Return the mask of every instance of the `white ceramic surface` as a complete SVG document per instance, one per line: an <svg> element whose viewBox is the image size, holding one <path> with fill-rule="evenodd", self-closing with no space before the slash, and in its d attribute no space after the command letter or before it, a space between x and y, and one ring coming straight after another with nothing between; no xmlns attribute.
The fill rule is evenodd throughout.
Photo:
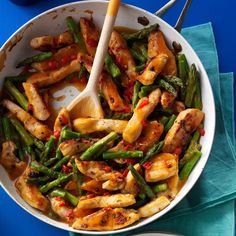
<svg viewBox="0 0 236 236"><path fill-rule="evenodd" d="M142 220L135 224L120 230L101 232L74 230L66 224L50 219L40 212L29 206L17 193L15 189L14 184L9 178L5 170L0 165L0 178L2 186L12 199L18 203L23 208L31 214L41 220L47 223L62 229L82 233L86 233L99 235L103 235L113 233L119 233L132 230L145 225L159 218L165 214L177 204L189 191L193 186L199 177L207 161L213 141L215 125L215 111L214 100L212 90L205 70L196 54L186 40L168 24L159 18L144 10L130 5L121 5L115 25L138 29L143 27L137 21L137 17L142 16L146 16L149 20L151 24L156 23L160 24L160 28L164 33L169 42L176 41L180 43L189 63L195 63L201 75L201 79L203 106L203 110L205 113L205 136L201 138L202 150L203 155L192 172L186 183L177 196L168 207L151 217ZM34 18L23 26L15 33L11 37L3 46L0 51L0 89L2 88L3 78L8 75L16 75L20 70L15 69L16 63L22 59L32 55L34 53L29 44L30 39L37 36L48 34L56 34L66 30L66 25L65 18L71 14L77 21L82 16L89 16L89 12L93 12L93 18L97 25L101 27L103 22L106 11L107 2L99 1L82 1L60 6L45 12ZM70 94L62 103L67 103L77 95L77 91L72 87L66 87L66 94ZM22 39L10 50L10 46L22 37ZM65 92L65 90L57 92L57 96ZM55 104L59 108L64 104Z"/></svg>

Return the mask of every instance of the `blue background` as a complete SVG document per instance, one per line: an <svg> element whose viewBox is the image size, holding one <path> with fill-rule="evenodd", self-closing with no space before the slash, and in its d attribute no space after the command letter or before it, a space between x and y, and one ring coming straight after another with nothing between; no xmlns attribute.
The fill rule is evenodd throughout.
<svg viewBox="0 0 236 236"><path fill-rule="evenodd" d="M213 0L193 0L193 1L188 14L185 20L184 27L191 26L211 21L213 24L219 56L220 72L232 72L236 73L236 62L235 58L236 50L236 32L235 28L236 16L235 10L236 8L236 1L234 0L219 1ZM41 222L20 208L4 191L0 186L0 236L13 236L17 235L32 236L52 235L62 236L68 235L66 231L60 230ZM15 5L7 0L0 0L0 20L1 24L0 29L0 47L9 38L11 34L23 24L33 17L42 12L51 8L65 3L72 2L67 0L46 0L32 1L33 2L37 2L30 6L24 7ZM135 5L143 8L151 12L155 12L159 8L168 1L161 0L157 1L153 0L124 0L123 2ZM174 25L180 11L185 1L186 0L179 0L175 6L165 15L164 19L171 24Z"/></svg>

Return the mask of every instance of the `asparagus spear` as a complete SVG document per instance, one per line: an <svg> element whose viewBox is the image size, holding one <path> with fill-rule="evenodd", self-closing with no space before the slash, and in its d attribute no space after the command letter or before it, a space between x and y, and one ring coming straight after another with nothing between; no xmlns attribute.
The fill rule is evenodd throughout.
<svg viewBox="0 0 236 236"><path fill-rule="evenodd" d="M165 126L169 120L169 118L165 116L164 116L160 119L160 123L164 125Z"/></svg>
<svg viewBox="0 0 236 236"><path fill-rule="evenodd" d="M24 142L27 146L29 146L33 145L34 141L32 137L25 129L21 124L16 118L10 118L10 120L12 124L18 132Z"/></svg>
<svg viewBox="0 0 236 236"><path fill-rule="evenodd" d="M73 170L74 177L77 182L77 189L79 196L81 196L83 192L83 189L82 191L81 187L83 180L83 176L79 171L77 167L74 158L71 162Z"/></svg>
<svg viewBox="0 0 236 236"><path fill-rule="evenodd" d="M133 57L133 58L142 63L145 63L147 59L146 58L145 56L144 56L140 53L134 49L132 48L130 48L130 51Z"/></svg>
<svg viewBox="0 0 236 236"><path fill-rule="evenodd" d="M186 151L184 155L179 162L179 165L180 169L184 166L189 159L191 159L192 153L196 151L200 151L201 147L202 146L198 143L200 136L200 134L198 130L194 132L194 134Z"/></svg>
<svg viewBox="0 0 236 236"><path fill-rule="evenodd" d="M195 64L192 64L190 68L190 70L188 74L188 78L186 90L185 103L186 107L190 107L192 106L193 98L195 94L196 90L196 81L197 73Z"/></svg>
<svg viewBox="0 0 236 236"><path fill-rule="evenodd" d="M154 193L157 193L167 190L168 187L166 183L162 183L155 185L152 189Z"/></svg>
<svg viewBox="0 0 236 236"><path fill-rule="evenodd" d="M62 175L64 175L59 172L57 172L51 169L46 167L39 163L35 161L34 161L30 163L30 166L37 171L46 175L47 176L51 177L52 178L57 178L61 176Z"/></svg>
<svg viewBox="0 0 236 236"><path fill-rule="evenodd" d="M175 96L177 96L177 92L173 85L167 81L163 79L158 79L158 83L157 81L158 86L163 88L171 93Z"/></svg>
<svg viewBox="0 0 236 236"><path fill-rule="evenodd" d="M165 142L161 141L159 142L158 142L151 147L147 152L144 158L140 161L140 165L142 165L146 162L153 156L159 153L161 150L164 144L164 143Z"/></svg>
<svg viewBox="0 0 236 236"><path fill-rule="evenodd" d="M146 62L148 58L147 45L141 42L137 41L135 41L132 46L132 50L133 48L134 50L140 52L138 53L142 54L143 58L145 58L145 61L143 62Z"/></svg>
<svg viewBox="0 0 236 236"><path fill-rule="evenodd" d="M124 158L142 158L143 156L143 152L141 151L118 151L116 152L108 151L103 153L103 159L110 160L108 159Z"/></svg>
<svg viewBox="0 0 236 236"><path fill-rule="evenodd" d="M62 175L60 176L56 179L40 187L39 189L41 193L45 193L49 191L51 189L55 187L56 187L62 183L69 181L72 177L73 173L71 173L67 175Z"/></svg>
<svg viewBox="0 0 236 236"><path fill-rule="evenodd" d="M36 184L44 184L50 180L50 177L48 176L41 176L39 177L31 177L27 178L27 183Z"/></svg>
<svg viewBox="0 0 236 236"><path fill-rule="evenodd" d="M184 54L178 54L177 57L177 61L179 77L182 79L183 85L183 86L180 91L180 96L182 101L186 100L185 99L186 91L186 82L188 74L188 69L189 71L188 64L186 58Z"/></svg>
<svg viewBox="0 0 236 236"><path fill-rule="evenodd" d="M29 73L23 73L16 76L11 76L5 77L5 81L6 80L13 82L24 82L34 73L27 72Z"/></svg>
<svg viewBox="0 0 236 236"><path fill-rule="evenodd" d="M139 98L145 97L152 91L154 90L159 86L155 85L145 85L147 86L142 86L140 92L138 94Z"/></svg>
<svg viewBox="0 0 236 236"><path fill-rule="evenodd" d="M140 72L144 70L145 66L145 64L143 64L136 66L135 69L136 72Z"/></svg>
<svg viewBox="0 0 236 236"><path fill-rule="evenodd" d="M85 66L83 65L80 70L78 74L78 79L80 80L82 77L83 76L86 74L87 70Z"/></svg>
<svg viewBox="0 0 236 236"><path fill-rule="evenodd" d="M39 150L43 151L45 147L44 148L44 143L36 138L32 136L31 136L33 139L34 144Z"/></svg>
<svg viewBox="0 0 236 236"><path fill-rule="evenodd" d="M27 111L28 109L28 102L24 95L17 89L11 81L7 80L6 80L4 84L5 87L8 92L13 96L23 109Z"/></svg>
<svg viewBox="0 0 236 236"><path fill-rule="evenodd" d="M150 198L152 199L155 198L155 195L150 186L146 183L144 179L136 170L132 165L129 165L128 168L129 169L136 180L139 186L139 187L142 191L144 193Z"/></svg>
<svg viewBox="0 0 236 236"><path fill-rule="evenodd" d="M177 116L173 114L170 118L168 122L166 124L164 128L164 133L163 131L164 136L172 126L173 125L175 120L176 120Z"/></svg>
<svg viewBox="0 0 236 236"><path fill-rule="evenodd" d="M138 98L139 91L141 87L142 84L138 81L136 81L134 86L134 90L132 100L132 110L134 110L137 104L139 99Z"/></svg>
<svg viewBox="0 0 236 236"><path fill-rule="evenodd" d="M158 29L159 27L159 25L158 24L154 24L150 26L142 29L134 33L129 34L127 33L122 33L123 38L128 41L135 40L143 39L147 37L151 32Z"/></svg>
<svg viewBox="0 0 236 236"><path fill-rule="evenodd" d="M196 80L196 90L193 100L193 106L198 109L201 110L202 108L201 92L200 77L199 71L198 73L197 71Z"/></svg>
<svg viewBox="0 0 236 236"><path fill-rule="evenodd" d="M87 51L86 48L82 35L80 31L79 25L77 25L73 18L70 16L69 16L66 18L67 26L68 27L70 32L73 34L75 43L77 43L82 51L85 52Z"/></svg>
<svg viewBox="0 0 236 236"><path fill-rule="evenodd" d="M22 66L25 66L31 64L35 62L39 62L44 61L51 58L53 54L51 53L53 52L43 52L41 53L40 53L31 57L27 58L26 59L22 61L17 64L16 68L18 68Z"/></svg>
<svg viewBox="0 0 236 236"><path fill-rule="evenodd" d="M6 142L7 141L12 141L13 139L12 133L11 130L11 125L10 120L9 118L4 116L2 119L3 130L4 132Z"/></svg>
<svg viewBox="0 0 236 236"><path fill-rule="evenodd" d="M176 76L166 76L165 79L166 80L170 82L172 84L176 86L178 86L182 88L184 85L184 84L181 78L180 78Z"/></svg>
<svg viewBox="0 0 236 236"><path fill-rule="evenodd" d="M90 136L81 133L72 131L70 130L64 129L66 130L62 130L61 133L61 138L62 140L67 139L78 139L84 137L82 138L87 138Z"/></svg>
<svg viewBox="0 0 236 236"><path fill-rule="evenodd" d="M57 189L53 190L50 194L50 196L55 197L59 196L64 198L68 200L74 207L76 207L79 201L79 199L75 196L67 191L66 191L63 189Z"/></svg>
<svg viewBox="0 0 236 236"><path fill-rule="evenodd" d="M70 159L70 157L68 156L66 156L64 157L55 164L52 168L52 170L55 170L56 171L61 169L62 165L63 165L69 161Z"/></svg>
<svg viewBox="0 0 236 236"><path fill-rule="evenodd" d="M181 171L180 172L179 176L181 180L187 178L190 174L192 170L200 158L202 154L200 151L196 151L192 153L191 159L189 159L183 167Z"/></svg>
<svg viewBox="0 0 236 236"><path fill-rule="evenodd" d="M111 132L111 133L101 139L97 142L95 143L90 147L83 153L82 154L80 157L81 160L89 160L100 150L107 144L111 141L116 140L114 139L118 138L118 134L114 133L116 132Z"/></svg>
<svg viewBox="0 0 236 236"><path fill-rule="evenodd" d="M111 115L109 118L112 119L124 120L128 120L132 117L133 113L129 112L131 113L120 113L119 115L119 113Z"/></svg>
<svg viewBox="0 0 236 236"><path fill-rule="evenodd" d="M107 71L111 74L113 78L116 78L120 76L121 74L121 72L118 66L117 66L112 58L109 53L107 53L105 59L105 63Z"/></svg>
<svg viewBox="0 0 236 236"><path fill-rule="evenodd" d="M42 153L40 160L41 163L44 163L46 160L49 154L52 150L55 144L56 138L56 137L52 135L49 139L45 145L45 149Z"/></svg>

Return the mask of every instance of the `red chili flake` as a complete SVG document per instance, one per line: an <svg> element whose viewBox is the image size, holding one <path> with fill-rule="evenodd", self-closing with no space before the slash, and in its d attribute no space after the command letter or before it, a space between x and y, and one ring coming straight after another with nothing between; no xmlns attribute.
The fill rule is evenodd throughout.
<svg viewBox="0 0 236 236"><path fill-rule="evenodd" d="M108 191L105 191L103 194L103 196L110 196L112 194Z"/></svg>
<svg viewBox="0 0 236 236"><path fill-rule="evenodd" d="M142 165L145 169L149 170L151 167L152 166L152 162L147 162Z"/></svg>
<svg viewBox="0 0 236 236"><path fill-rule="evenodd" d="M146 120L142 120L141 124L142 124L143 127L146 127L148 125L148 121Z"/></svg>
<svg viewBox="0 0 236 236"><path fill-rule="evenodd" d="M133 94L134 90L133 92L134 88L133 90L133 85L130 85L129 87L125 89L124 94L124 96L128 98L130 100L132 100Z"/></svg>
<svg viewBox="0 0 236 236"><path fill-rule="evenodd" d="M204 136L205 134L205 129L203 128L199 128L198 130L201 136Z"/></svg>
<svg viewBox="0 0 236 236"><path fill-rule="evenodd" d="M177 147L174 152L174 154L179 155L182 153L182 148L181 147Z"/></svg>
<svg viewBox="0 0 236 236"><path fill-rule="evenodd" d="M63 66L67 65L70 61L70 57L68 55L64 55L61 59L60 61L62 66Z"/></svg>
<svg viewBox="0 0 236 236"><path fill-rule="evenodd" d="M62 172L66 174L68 174L72 172L72 168L69 167L65 165L63 165L62 168Z"/></svg>
<svg viewBox="0 0 236 236"><path fill-rule="evenodd" d="M56 199L54 200L58 201L62 201L63 199L63 198L59 196L54 198Z"/></svg>
<svg viewBox="0 0 236 236"><path fill-rule="evenodd" d="M53 133L53 134L56 138L57 139L61 138L60 137L60 131L59 130L55 130Z"/></svg>
<svg viewBox="0 0 236 236"><path fill-rule="evenodd" d="M23 68L23 72L30 72L32 69L33 68L29 65L27 65Z"/></svg>
<svg viewBox="0 0 236 236"><path fill-rule="evenodd" d="M149 104L149 100L147 99L143 99L139 104L137 108L138 109L140 109Z"/></svg>
<svg viewBox="0 0 236 236"><path fill-rule="evenodd" d="M135 146L133 144L126 142L123 140L124 148L125 150L129 150L133 148Z"/></svg>
<svg viewBox="0 0 236 236"><path fill-rule="evenodd" d="M28 112L32 112L33 110L33 105L29 103L28 106Z"/></svg>
<svg viewBox="0 0 236 236"><path fill-rule="evenodd" d="M63 125L67 124L68 122L68 118L63 114L61 114L59 118L60 123Z"/></svg>
<svg viewBox="0 0 236 236"><path fill-rule="evenodd" d="M63 207L66 206L66 203L63 201L59 203L59 207Z"/></svg>
<svg viewBox="0 0 236 236"><path fill-rule="evenodd" d="M87 44L91 47L96 47L98 44L98 42L92 38L88 38L86 42L87 42Z"/></svg>
<svg viewBox="0 0 236 236"><path fill-rule="evenodd" d="M77 59L77 55L76 54L72 54L71 53L70 58L71 61Z"/></svg>
<svg viewBox="0 0 236 236"><path fill-rule="evenodd" d="M125 178L128 174L129 170L127 169L125 169L122 174Z"/></svg>
<svg viewBox="0 0 236 236"><path fill-rule="evenodd" d="M89 193L85 196L87 196L87 199L94 198L96 196L92 193Z"/></svg>
<svg viewBox="0 0 236 236"><path fill-rule="evenodd" d="M122 113L125 112L123 113L127 113L131 112L131 107L128 103L122 111Z"/></svg>
<svg viewBox="0 0 236 236"><path fill-rule="evenodd" d="M49 60L51 61L48 61L48 65L49 69L53 70L56 69L57 69L58 65L57 61L53 60Z"/></svg>
<svg viewBox="0 0 236 236"><path fill-rule="evenodd" d="M105 172L110 172L111 171L111 167L110 166L106 166L103 168Z"/></svg>
<svg viewBox="0 0 236 236"><path fill-rule="evenodd" d="M134 164L135 162L135 160L131 158L128 158L124 159L125 163L130 164Z"/></svg>
<svg viewBox="0 0 236 236"><path fill-rule="evenodd" d="M81 77L79 81L81 82L79 83L86 84L87 84L88 80L86 76L85 75Z"/></svg>
<svg viewBox="0 0 236 236"><path fill-rule="evenodd" d="M66 217L71 218L75 217L74 216L74 214L73 210L69 210L66 215Z"/></svg>

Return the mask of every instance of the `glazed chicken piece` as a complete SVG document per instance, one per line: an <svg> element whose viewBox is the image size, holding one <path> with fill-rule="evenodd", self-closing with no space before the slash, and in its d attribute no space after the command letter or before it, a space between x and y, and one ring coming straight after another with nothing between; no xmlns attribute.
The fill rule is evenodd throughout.
<svg viewBox="0 0 236 236"><path fill-rule="evenodd" d="M62 66L68 65L70 62L71 61L76 59L79 51L79 46L76 44L72 44L68 46L60 49L56 52L53 55L50 59L43 61L39 62L35 62L31 64L32 67L37 70L41 72L46 72L44 71L52 70L52 67L50 63L51 62L55 63L55 66L59 67Z"/></svg>
<svg viewBox="0 0 236 236"><path fill-rule="evenodd" d="M132 82L136 81L137 74L135 71L135 62L129 50L125 40L122 37L117 31L113 30L110 41L109 46L109 48L112 53L115 57L117 63L119 67L123 69L128 76L130 80L130 82Z"/></svg>
<svg viewBox="0 0 236 236"><path fill-rule="evenodd" d="M33 108L33 114L35 118L39 120L44 121L48 119L50 115L50 113L47 108L47 107L42 98L39 92L39 91L35 85L30 83L23 83L23 86L27 97L29 102L29 104L31 104Z"/></svg>
<svg viewBox="0 0 236 236"><path fill-rule="evenodd" d="M27 165L25 162L21 161L15 156L14 152L16 148L16 145L11 141L5 141L2 145L2 150L1 155L0 162L2 165L8 172L11 179L14 179L20 176L24 171Z"/></svg>
<svg viewBox="0 0 236 236"><path fill-rule="evenodd" d="M39 88L45 87L60 81L69 75L75 72L79 72L81 68L80 64L77 58L76 60L72 60L69 64L59 68L59 69L54 70L47 72L41 72L35 73L28 78L26 82L34 84Z"/></svg>
<svg viewBox="0 0 236 236"><path fill-rule="evenodd" d="M178 114L183 111L185 110L185 104L183 102L179 101L174 101L174 103L172 107L173 109L174 114Z"/></svg>
<svg viewBox="0 0 236 236"><path fill-rule="evenodd" d="M161 95L161 99L160 102L161 104L164 109L172 107L173 104L176 97L176 96L171 93L167 91L163 91Z"/></svg>
<svg viewBox="0 0 236 236"><path fill-rule="evenodd" d="M162 32L160 31L156 31L151 33L148 39L148 56L149 58L153 58L161 54L165 54L169 57L168 58L166 65L162 71L161 74L168 76L176 75L177 73L177 69L175 57L173 53L171 51L166 44L164 36Z"/></svg>
<svg viewBox="0 0 236 236"><path fill-rule="evenodd" d="M43 51L51 51L49 50L60 48L71 44L74 43L73 35L69 32L65 31L67 32L62 33L57 36L42 36L34 38L30 41L30 45L33 49Z"/></svg>
<svg viewBox="0 0 236 236"><path fill-rule="evenodd" d="M102 184L102 188L110 191L115 191L123 189L125 185L124 177L123 176L120 172L117 172L115 173L111 176L109 180L108 180Z"/></svg>
<svg viewBox="0 0 236 236"><path fill-rule="evenodd" d="M105 192L103 188L102 187L103 182L102 181L98 181L93 179L92 180L86 181L82 183L81 188L81 189L85 190L89 192L92 192L98 195L99 195Z"/></svg>
<svg viewBox="0 0 236 236"><path fill-rule="evenodd" d="M126 227L126 226L130 225L139 220L139 215L136 211L131 209L115 208L116 209L109 208L105 208L85 217L76 219L72 226L72 227L76 229L87 230L92 230L103 231L114 230Z"/></svg>
<svg viewBox="0 0 236 236"><path fill-rule="evenodd" d="M70 129L71 128L71 124L70 117L69 113L66 108L62 108L58 114L58 115L55 121L54 126L54 131L61 131L63 127L67 125Z"/></svg>
<svg viewBox="0 0 236 236"><path fill-rule="evenodd" d="M54 212L62 219L67 221L68 222L72 222L74 218L74 215L73 208L69 206L68 205L62 197L50 197L51 207Z"/></svg>
<svg viewBox="0 0 236 236"><path fill-rule="evenodd" d="M162 150L163 152L174 153L176 149L176 148L180 148L184 147L187 143L192 133L198 128L202 121L204 117L204 113L197 109L191 108L183 111L179 113L173 125L168 132L164 140L164 145Z"/></svg>
<svg viewBox="0 0 236 236"><path fill-rule="evenodd" d="M75 160L77 167L81 173L87 176L98 181L104 181L109 180L112 176L113 175L118 172L119 173L118 171L114 171L106 162L102 161L80 161L77 159L75 159Z"/></svg>
<svg viewBox="0 0 236 236"><path fill-rule="evenodd" d="M24 173L24 174L19 177L16 182L15 185L19 193L24 200L31 206L43 212L46 212L49 208L50 204L47 198L42 195L39 190L37 186L32 184L27 183L27 179L31 169L28 167Z"/></svg>
<svg viewBox="0 0 236 236"><path fill-rule="evenodd" d="M45 140L50 136L52 132L47 126L43 124L38 121L27 112L20 107L9 100L5 100L7 99L3 100L3 106L4 106L21 121L24 125L25 129L29 131L32 135L41 140Z"/></svg>
<svg viewBox="0 0 236 236"><path fill-rule="evenodd" d="M143 124L141 123L145 122L146 118L152 113L156 106L159 102L161 94L161 92L159 88L153 91L152 91L148 97L144 97L140 99L135 109L132 117L129 121L123 133L123 139L128 142L132 143L137 140L141 133L143 128Z"/></svg>
<svg viewBox="0 0 236 236"><path fill-rule="evenodd" d="M59 147L64 157L65 156L72 156L82 152L89 148L89 147L97 141L97 139L91 139L89 140L81 138L82 139L70 139L66 140L59 145Z"/></svg>
<svg viewBox="0 0 236 236"><path fill-rule="evenodd" d="M170 204L170 200L166 197L164 196L162 196L155 199L138 209L138 214L139 212L140 217L149 217L159 212L169 205Z"/></svg>
<svg viewBox="0 0 236 236"><path fill-rule="evenodd" d="M133 195L131 194L114 194L110 196L98 196L91 198L83 200L80 200L77 206L77 208L82 208L87 209L94 208L98 208L113 207L111 208L120 207L124 207L128 206L133 205L136 201Z"/></svg>
<svg viewBox="0 0 236 236"><path fill-rule="evenodd" d="M151 59L151 60L147 65L141 75L137 76L137 80L138 80L144 85L149 85L153 84L154 80L155 80L157 75L161 73L161 72L164 68L167 62L168 58L169 57L165 54L160 54Z"/></svg>
<svg viewBox="0 0 236 236"><path fill-rule="evenodd" d="M99 32L96 27L94 23L91 18L90 20L84 17L81 17L80 20L80 26L81 32L83 36L86 47L87 50L90 55L94 57L96 52L96 50L98 43L100 35Z"/></svg>
<svg viewBox="0 0 236 236"><path fill-rule="evenodd" d="M172 176L175 175L178 169L178 164L177 155L172 154L168 153L161 153L151 158L151 160L152 164L150 168L151 169L145 169L145 180L148 182L156 182L167 179Z"/></svg>
<svg viewBox="0 0 236 236"><path fill-rule="evenodd" d="M109 132L113 131L117 133L122 134L128 123L128 121L124 120L103 119L88 118L78 118L73 121L73 126L76 131L83 133L92 133L98 131L105 131Z"/></svg>

